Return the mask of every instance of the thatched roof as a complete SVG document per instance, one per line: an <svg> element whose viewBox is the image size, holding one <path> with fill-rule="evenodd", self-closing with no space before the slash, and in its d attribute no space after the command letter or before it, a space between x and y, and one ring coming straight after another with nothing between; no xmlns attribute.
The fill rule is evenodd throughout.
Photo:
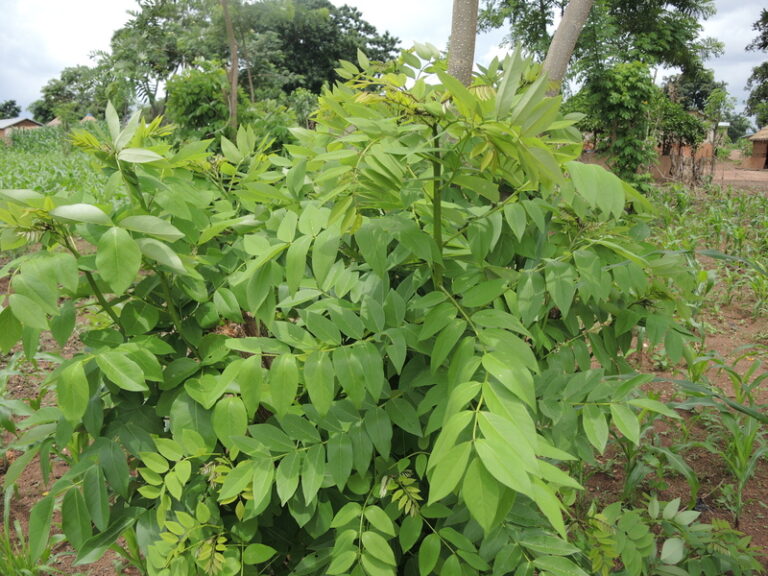
<svg viewBox="0 0 768 576"><path fill-rule="evenodd" d="M753 135L749 137L749 140L754 141L768 141L768 126L766 126Z"/></svg>

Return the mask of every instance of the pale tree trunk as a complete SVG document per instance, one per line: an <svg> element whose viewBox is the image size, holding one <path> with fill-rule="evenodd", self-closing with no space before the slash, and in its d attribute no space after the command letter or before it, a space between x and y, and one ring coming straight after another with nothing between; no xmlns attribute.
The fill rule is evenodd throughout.
<svg viewBox="0 0 768 576"><path fill-rule="evenodd" d="M231 66L229 72L230 89L228 95L229 117L229 127L230 137L234 138L237 132L238 122L238 82L239 72L238 51L237 44L235 39L233 26L229 10L228 0L220 0L223 12L223 14L230 51Z"/></svg>
<svg viewBox="0 0 768 576"><path fill-rule="evenodd" d="M578 39L590 13L594 0L570 0L564 12L563 17L555 33L547 53L543 66L544 72L548 77L553 85L550 94L559 94L561 84Z"/></svg>
<svg viewBox="0 0 768 576"><path fill-rule="evenodd" d="M467 86L471 83L475 52L475 44L477 32L478 0L453 0L452 26L448 49L448 72Z"/></svg>

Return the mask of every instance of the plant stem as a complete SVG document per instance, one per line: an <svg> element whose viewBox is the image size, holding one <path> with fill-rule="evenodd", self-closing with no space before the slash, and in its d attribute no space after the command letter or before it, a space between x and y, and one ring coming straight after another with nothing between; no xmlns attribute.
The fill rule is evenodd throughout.
<svg viewBox="0 0 768 576"><path fill-rule="evenodd" d="M99 287L93 275L90 271L83 271L86 279L94 295L102 309L107 313L122 335L125 336L125 332L120 322L119 318ZM78 260L81 255L74 244L66 233L61 233L61 237L64 241L64 245Z"/></svg>
<svg viewBox="0 0 768 576"><path fill-rule="evenodd" d="M433 193L432 197L433 211L433 237L441 258L443 249L442 226L442 169L440 152L438 151L435 158L432 162L433 168ZM435 263L432 269L433 281L436 287L442 286L443 278L442 262ZM432 126L433 136L436 143L438 139L438 129L436 124Z"/></svg>
<svg viewBox="0 0 768 576"><path fill-rule="evenodd" d="M163 272L158 270L158 277L160 280L166 302L166 306L171 318L173 324L176 331L190 350L194 353L194 355L199 357L199 353L197 349L184 335L182 329L182 322L178 311L173 303L170 283L167 275Z"/></svg>

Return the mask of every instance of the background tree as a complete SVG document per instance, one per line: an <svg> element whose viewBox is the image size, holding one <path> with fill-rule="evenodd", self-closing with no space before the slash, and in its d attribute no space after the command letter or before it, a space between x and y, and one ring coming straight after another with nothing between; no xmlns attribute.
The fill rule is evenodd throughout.
<svg viewBox="0 0 768 576"><path fill-rule="evenodd" d="M768 125L768 60L752 69L752 73L747 83L747 87L750 91L747 101L746 113L756 116L758 128ZM760 17L753 25L753 29L758 32L758 36L747 46L748 50L768 52L768 9L763 8Z"/></svg>
<svg viewBox="0 0 768 576"><path fill-rule="evenodd" d="M0 102L0 119L13 118L18 117L21 113L21 108L15 100L10 99L2 102Z"/></svg>
<svg viewBox="0 0 768 576"><path fill-rule="evenodd" d="M632 0L596 0L574 50L574 74L588 76L608 67L614 63L638 60L651 65L663 65L689 67L723 48L711 39L700 38L701 22L716 12L712 0L650 0L639 2ZM485 0L480 16L481 29L491 29L508 26L510 30L510 41L520 43L543 59L549 48L552 38L549 31L558 16L562 16L569 2L565 0Z"/></svg>
<svg viewBox="0 0 768 576"><path fill-rule="evenodd" d="M448 69L449 73L460 80L463 84L468 86L471 82L472 71L474 63L475 43L477 34L478 0L453 0L452 25L448 51Z"/></svg>

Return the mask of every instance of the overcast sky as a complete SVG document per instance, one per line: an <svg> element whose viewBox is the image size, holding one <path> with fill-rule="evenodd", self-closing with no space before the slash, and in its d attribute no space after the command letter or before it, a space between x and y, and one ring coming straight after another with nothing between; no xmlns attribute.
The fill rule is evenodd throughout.
<svg viewBox="0 0 768 576"><path fill-rule="evenodd" d="M112 33L128 20L127 10L136 8L136 0L0 0L0 102L13 98L24 108L40 97L40 89L49 80L58 76L63 68L80 64L91 65L89 55L95 50L107 50ZM716 0L718 15L704 23L705 34L726 43L726 54L706 65L715 69L716 80L728 82L729 92L737 98L739 110L746 95L744 87L753 67L768 57L764 54L745 51L745 47L757 34L751 29L766 1L762 0ZM360 9L364 17L380 31L386 30L400 39L402 47L410 47L414 41L425 42L444 48L450 32L452 0L331 0L335 5L348 4ZM479 37L476 53L478 62L487 62L499 51L498 46L504 35L502 30Z"/></svg>

